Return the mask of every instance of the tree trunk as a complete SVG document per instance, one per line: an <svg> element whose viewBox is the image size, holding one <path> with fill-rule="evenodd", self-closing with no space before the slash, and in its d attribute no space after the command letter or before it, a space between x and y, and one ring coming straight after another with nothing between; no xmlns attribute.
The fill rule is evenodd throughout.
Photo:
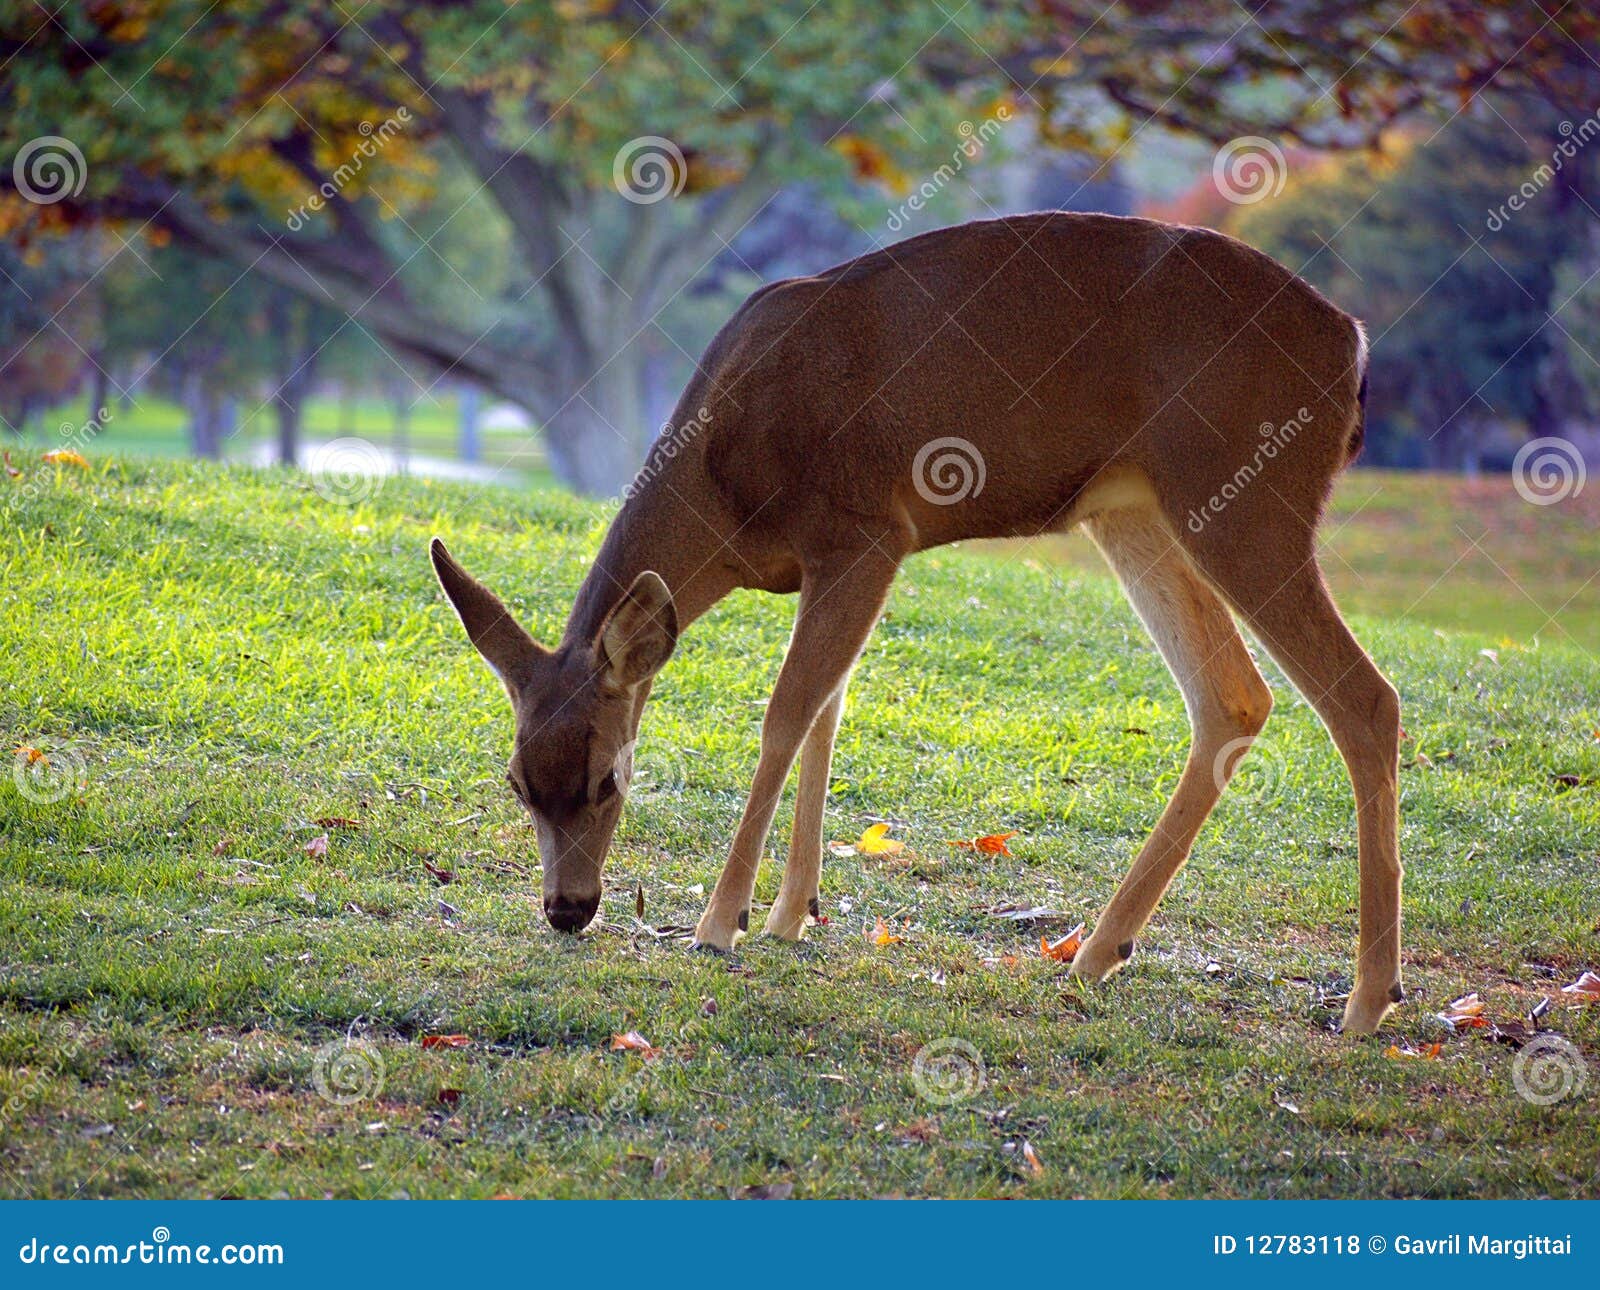
<svg viewBox="0 0 1600 1290"><path fill-rule="evenodd" d="M223 411L221 395L198 377L190 377L186 403L189 409L191 452L196 458L220 460Z"/></svg>
<svg viewBox="0 0 1600 1290"><path fill-rule="evenodd" d="M481 456L481 442L480 429L481 393L475 385L467 385L460 389L458 397L459 436L458 454L462 462L470 464L477 463Z"/></svg>
<svg viewBox="0 0 1600 1290"><path fill-rule="evenodd" d="M317 351L313 349L300 352L291 358L289 370L277 387L274 398L277 426L277 457L279 464L289 467L297 464L304 405L314 383Z"/></svg>

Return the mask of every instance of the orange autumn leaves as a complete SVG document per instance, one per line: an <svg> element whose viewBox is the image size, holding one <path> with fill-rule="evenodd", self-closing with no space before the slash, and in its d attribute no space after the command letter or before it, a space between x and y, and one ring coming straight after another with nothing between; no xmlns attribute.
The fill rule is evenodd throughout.
<svg viewBox="0 0 1600 1290"><path fill-rule="evenodd" d="M71 447L63 447L49 450L42 453L40 459L43 463L58 466L71 466L81 470L89 468L89 462L81 453ZM12 464L10 450L6 449L3 456L5 474L12 479L20 479L26 473Z"/></svg>
<svg viewBox="0 0 1600 1290"><path fill-rule="evenodd" d="M854 843L833 841L828 844L829 851L838 855L897 855L906 849L906 842L889 837L892 826L888 823L881 822L870 825ZM947 839L947 845L983 854L1013 856L1007 844L1010 839L1019 836L1019 830L1008 830L966 839Z"/></svg>

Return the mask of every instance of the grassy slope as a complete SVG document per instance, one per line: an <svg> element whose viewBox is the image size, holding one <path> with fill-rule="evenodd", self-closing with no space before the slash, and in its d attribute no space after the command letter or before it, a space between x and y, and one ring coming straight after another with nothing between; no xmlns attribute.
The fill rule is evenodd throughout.
<svg viewBox="0 0 1600 1290"><path fill-rule="evenodd" d="M1409 1002L1376 1045L1329 1035L1354 936L1355 854L1349 788L1319 724L1275 675L1279 711L1121 978L1102 991L1077 991L1030 947L1030 933L984 912L1000 901L1043 903L1092 919L1174 784L1187 733L1179 696L1113 585L1034 553L935 552L911 563L857 678L836 762L830 836L847 839L878 816L900 821L910 860L829 857L822 886L829 923L798 948L753 940L728 962L635 931L636 885L652 924L693 922L740 804L792 606L757 594L736 596L689 632L645 719L641 763L656 783L631 801L610 866L604 927L578 941L554 938L540 918L533 840L500 780L510 727L503 699L434 590L422 543L436 531L549 639L602 533L606 511L561 497L391 481L363 506L325 504L301 479L117 460L63 476L0 512L5 634L0 719L7 733L85 767L82 794L40 805L0 779L0 1194L723 1194L740 1185L792 1180L799 1195L1596 1194L1600 1008L1557 997L1551 1024L1587 1055L1587 1091L1546 1107L1515 1095L1509 1047L1453 1038L1437 1062L1386 1058L1384 1042L1435 1038L1430 1011L1474 988L1509 1018L1600 957L1600 789L1558 786L1552 774L1600 775L1600 668L1552 632L1484 657L1506 625L1459 637L1371 618L1355 625L1404 693ZM985 1065L984 1087L950 1105L927 1097L911 1073L918 1050L941 1037L970 1043ZM382 1060L381 1088L345 1106L314 1091L316 1051L348 1035ZM975 857L944 840L1015 827L1015 859ZM634 1028L666 1050L656 1063L606 1049L612 1033ZM324 814L360 818L317 859L302 850ZM876 948L860 933L877 914L904 925L904 942ZM424 1052L420 1035L467 1033L472 1048ZM1014 1149L1025 1138L1045 1164L1036 1175ZM779 871L767 866L757 902L771 900ZM460 874L440 889L423 860Z"/></svg>

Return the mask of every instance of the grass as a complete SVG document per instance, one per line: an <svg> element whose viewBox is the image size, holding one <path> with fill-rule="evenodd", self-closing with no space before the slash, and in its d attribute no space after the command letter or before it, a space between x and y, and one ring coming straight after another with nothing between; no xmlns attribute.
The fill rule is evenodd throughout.
<svg viewBox="0 0 1600 1290"><path fill-rule="evenodd" d="M1596 1195L1600 1011L1557 989L1600 958L1600 671L1583 646L1593 598L1523 635L1483 588L1459 633L1389 612L1450 564L1408 573L1423 540L1395 519L1408 559L1382 567L1379 548L1333 537L1353 568L1392 577L1354 624L1403 692L1408 1002L1375 1043L1330 1034L1352 961L1356 880L1350 791L1321 726L1272 670L1279 709L1123 974L1103 990L1079 990L1037 952L1038 934L1096 914L1175 783L1187 735L1180 698L1115 587L1047 547L930 552L909 564L854 685L836 763L828 832L845 840L882 817L911 845L901 857L828 857L822 925L799 947L751 939L732 960L695 955L648 927L692 923L715 876L755 758L761 709L786 641L790 601L741 593L694 627L659 682L641 736L646 785L630 801L609 868L602 926L577 941L550 934L539 911L534 840L500 780L511 727L502 697L434 588L422 544L437 532L546 639L555 636L609 511L559 495L390 480L360 505L330 505L300 476L119 458L11 482L1 513L6 675L0 717L15 743L41 748L71 789L54 803L0 775L0 1194L56 1196L708 1196L785 1182L799 1195L1379 1196ZM1448 1036L1430 1014L1472 989L1507 1020L1549 995L1563 1063L1587 1085L1544 1106L1517 1095L1518 1052L1477 1035ZM1515 564L1531 595L1553 608L1600 540L1551 506L1526 512L1562 550L1547 582L1536 559ZM1008 859L946 845L997 829L1020 829ZM987 912L1007 902L1051 906L1063 919L1022 926ZM656 1060L609 1049L612 1034L633 1029L663 1050ZM1404 503L1436 528L1445 492L1421 490ZM1385 1046L1438 1040L1438 1060L1396 1060ZM880 915L905 939L878 947L861 934ZM1373 476L1346 480L1340 511L1359 508ZM777 865L762 870L756 923L777 888ZM1447 615L1456 572L1422 602ZM468 1048L423 1048L432 1034L465 1034ZM948 1084L916 1075L945 1053Z"/></svg>
<svg viewBox="0 0 1600 1290"><path fill-rule="evenodd" d="M128 456L178 458L190 452L189 415L179 403L143 392L126 404L114 399L101 429L92 436L90 451ZM399 448L393 406L378 399L361 398L342 403L336 398L318 397L307 401L302 422L302 463L307 444L347 437L362 438L383 448ZM459 458L459 407L453 390L417 397L404 440L410 455L451 461ZM480 426L480 457L483 464L496 471L497 482L519 487L534 478L549 482L536 434L509 427ZM277 428L272 406L245 401L239 406L235 431L223 444L223 456L228 460L249 461L253 453L275 445ZM80 433L92 417L87 398L78 398L38 418L32 428L32 444L50 446Z"/></svg>

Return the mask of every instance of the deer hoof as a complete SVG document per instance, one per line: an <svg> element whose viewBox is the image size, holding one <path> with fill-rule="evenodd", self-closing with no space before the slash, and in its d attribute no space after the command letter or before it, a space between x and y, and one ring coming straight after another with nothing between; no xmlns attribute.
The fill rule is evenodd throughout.
<svg viewBox="0 0 1600 1290"><path fill-rule="evenodd" d="M1126 940L1115 946L1095 934L1089 937L1081 946L1072 961L1069 973L1070 978L1095 983L1102 982L1126 964L1132 952L1132 943ZM1125 945L1129 953L1122 953Z"/></svg>
<svg viewBox="0 0 1600 1290"><path fill-rule="evenodd" d="M807 910L803 908L798 910L787 908L781 904L775 904L770 911L763 928L764 934L784 941L795 942L803 940L809 916Z"/></svg>
<svg viewBox="0 0 1600 1290"><path fill-rule="evenodd" d="M691 945L691 949L722 953L730 953L744 930L736 923L725 923L713 918L709 911L697 924ZM747 926L748 917L746 913L745 920Z"/></svg>
<svg viewBox="0 0 1600 1290"><path fill-rule="evenodd" d="M1341 1029L1344 1033L1352 1035L1372 1035L1398 1000L1396 996L1403 996L1398 984L1385 988L1369 989L1358 984L1347 1002Z"/></svg>

